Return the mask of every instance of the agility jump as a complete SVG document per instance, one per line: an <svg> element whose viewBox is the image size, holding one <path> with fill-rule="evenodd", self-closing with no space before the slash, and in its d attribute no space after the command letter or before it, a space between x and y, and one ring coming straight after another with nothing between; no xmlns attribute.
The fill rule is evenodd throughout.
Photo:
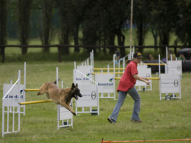
<svg viewBox="0 0 191 143"><path fill-rule="evenodd" d="M52 102L52 100L41 100L37 101L33 101L23 102L21 102L17 104L24 105L32 104L45 103Z"/></svg>
<svg viewBox="0 0 191 143"><path fill-rule="evenodd" d="M2 109L2 136L3 138L5 134L15 133L20 131L20 115L22 112L24 116L25 114L25 105L29 104L33 104L42 103L52 102L52 100L47 100L33 101L25 102L25 92L28 91L39 91L39 89L26 89L26 61L24 64L24 85L21 84L21 72L19 69L18 73L18 77L15 83L13 85L12 82L12 78L10 84L3 84L3 90ZM61 126L62 127L72 126L73 129L73 115L65 108L59 105L57 105L57 128L58 130ZM56 79L58 79L58 66L56 69ZM62 123L60 126L60 122L58 121L62 121ZM12 118L12 126L11 123L11 116ZM62 82L62 87L63 85L63 80ZM58 83L57 81L57 85L58 87ZM64 123L68 122L67 123L67 124ZM72 107L72 102L71 105ZM18 116L17 118L15 117ZM71 120L70 122L68 121Z"/></svg>

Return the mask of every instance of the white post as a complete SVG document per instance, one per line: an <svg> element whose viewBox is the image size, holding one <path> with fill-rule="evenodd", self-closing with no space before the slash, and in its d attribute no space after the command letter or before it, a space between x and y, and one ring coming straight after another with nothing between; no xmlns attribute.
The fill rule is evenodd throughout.
<svg viewBox="0 0 191 143"><path fill-rule="evenodd" d="M60 113L60 105L57 105L57 129L59 129L59 125Z"/></svg>
<svg viewBox="0 0 191 143"><path fill-rule="evenodd" d="M125 56L123 59L123 68L125 68ZM124 72L126 70L123 70L123 74Z"/></svg>
<svg viewBox="0 0 191 143"><path fill-rule="evenodd" d="M161 77L160 64L160 53L158 57L159 61L159 88L160 92L159 90L160 94L160 101L161 99Z"/></svg>
<svg viewBox="0 0 191 143"><path fill-rule="evenodd" d="M2 137L4 137L4 100L2 98Z"/></svg>
<svg viewBox="0 0 191 143"><path fill-rule="evenodd" d="M113 85L114 90L113 88L114 92L114 101L115 99L115 57L116 55L114 53L113 58L113 81L114 87Z"/></svg>
<svg viewBox="0 0 191 143"><path fill-rule="evenodd" d="M74 62L74 69L76 69L76 62Z"/></svg>
<svg viewBox="0 0 191 143"><path fill-rule="evenodd" d="M24 89L26 89L26 62L24 62ZM23 91L23 102L25 102L25 91ZM25 115L25 105L23 105L23 115Z"/></svg>
<svg viewBox="0 0 191 143"><path fill-rule="evenodd" d="M56 83L57 87L59 87L58 78L59 78L58 73L58 67L56 67Z"/></svg>
<svg viewBox="0 0 191 143"><path fill-rule="evenodd" d="M21 71L19 69L18 76L18 80L19 78L18 85L18 90L19 88L18 92L19 98L19 103L21 101L20 98L20 85L21 81L20 83L21 77ZM20 105L18 105L18 131L20 131Z"/></svg>
<svg viewBox="0 0 191 143"><path fill-rule="evenodd" d="M132 42L132 28L133 14L133 0L131 0L131 16L130 29L130 50L131 52Z"/></svg>
<svg viewBox="0 0 191 143"><path fill-rule="evenodd" d="M97 105L98 117L99 115L99 95L97 96L98 100L97 98L97 103L98 107ZM96 83L95 82L96 86L96 93L100 94L98 92L98 84Z"/></svg>

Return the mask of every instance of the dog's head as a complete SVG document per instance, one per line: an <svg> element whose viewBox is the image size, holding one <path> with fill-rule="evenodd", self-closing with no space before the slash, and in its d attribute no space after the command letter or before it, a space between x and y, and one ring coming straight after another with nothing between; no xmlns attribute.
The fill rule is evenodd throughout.
<svg viewBox="0 0 191 143"><path fill-rule="evenodd" d="M71 89L72 93L72 97L73 97L77 100L78 100L78 96L81 97L82 97L82 96L78 87L78 84L76 84L76 87L74 83L73 82Z"/></svg>

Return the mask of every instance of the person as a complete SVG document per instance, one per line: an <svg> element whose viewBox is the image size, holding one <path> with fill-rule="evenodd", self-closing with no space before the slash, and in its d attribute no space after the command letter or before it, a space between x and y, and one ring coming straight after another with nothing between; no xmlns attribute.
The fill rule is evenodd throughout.
<svg viewBox="0 0 191 143"><path fill-rule="evenodd" d="M149 53L146 54L146 59L149 60L154 60L154 57Z"/></svg>
<svg viewBox="0 0 191 143"><path fill-rule="evenodd" d="M172 56L172 60L175 60L176 57L175 54L173 54L172 50L169 50L168 55L168 60L171 60L171 54Z"/></svg>
<svg viewBox="0 0 191 143"><path fill-rule="evenodd" d="M121 57L120 53L117 49L117 47L115 51L116 57L115 64L118 65L118 62L122 60Z"/></svg>
<svg viewBox="0 0 191 143"><path fill-rule="evenodd" d="M146 78L145 78L138 76L138 74L137 65L141 62L142 56L140 52L136 52L133 56L133 60L129 61L128 59L127 64L125 71L120 80L117 90L119 97L118 95L118 100L113 110L112 114L108 117L108 121L111 123L116 123L117 119L121 106L122 106L127 95L127 93L132 97L135 102L134 101L134 106L132 115L130 121L133 122L142 122L142 119L141 121L139 116L140 110L140 105L141 99L139 94L135 87L136 80L139 80L145 82L148 86L150 83L150 81Z"/></svg>
<svg viewBox="0 0 191 143"><path fill-rule="evenodd" d="M180 52L180 56L179 54L178 60L186 60L186 58L184 56L183 52Z"/></svg>

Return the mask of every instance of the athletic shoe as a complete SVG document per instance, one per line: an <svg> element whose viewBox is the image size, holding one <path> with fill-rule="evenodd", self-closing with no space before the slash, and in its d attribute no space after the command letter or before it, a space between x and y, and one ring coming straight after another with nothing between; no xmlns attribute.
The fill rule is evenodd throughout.
<svg viewBox="0 0 191 143"><path fill-rule="evenodd" d="M134 122L141 123L143 121L139 119L140 120L136 120L132 119L129 121Z"/></svg>
<svg viewBox="0 0 191 143"><path fill-rule="evenodd" d="M116 123L114 120L108 117L109 118L107 118L109 122L113 124Z"/></svg>

